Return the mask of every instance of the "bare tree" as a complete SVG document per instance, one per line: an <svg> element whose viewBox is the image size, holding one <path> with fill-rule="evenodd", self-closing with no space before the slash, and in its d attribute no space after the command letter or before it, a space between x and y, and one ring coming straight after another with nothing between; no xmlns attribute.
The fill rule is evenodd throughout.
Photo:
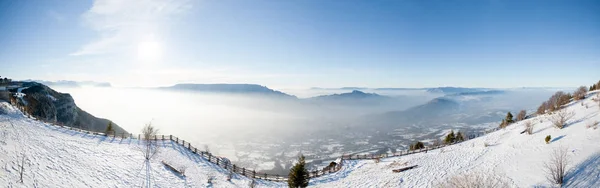
<svg viewBox="0 0 600 188"><path fill-rule="evenodd" d="M538 108L536 112L538 114L544 114L546 112L548 104L547 106L547 102L543 102Z"/></svg>
<svg viewBox="0 0 600 188"><path fill-rule="evenodd" d="M154 157L159 151L159 147L156 139L155 139L157 134L158 134L159 129L155 128L150 122L143 127L142 131L142 135L143 135L141 148L139 148L143 155L145 160L144 163L145 164L143 169L145 169L146 173L145 181L144 183L148 188L153 186L152 185L152 178L150 160L154 158Z"/></svg>
<svg viewBox="0 0 600 188"><path fill-rule="evenodd" d="M562 185L564 182L564 178L566 174L569 163L568 155L568 150L565 148L560 147L554 150L550 157L550 161L544 163L544 167L547 177L548 181L553 182L551 183Z"/></svg>
<svg viewBox="0 0 600 188"><path fill-rule="evenodd" d="M552 112L561 109L561 106L566 104L568 103L570 99L569 94L565 93L561 91L557 91L554 95L553 94L547 102L548 107L547 108L547 109Z"/></svg>
<svg viewBox="0 0 600 188"><path fill-rule="evenodd" d="M529 135L533 134L533 129L535 125L535 122L534 122L530 120L531 121L526 121L525 123L526 131Z"/></svg>
<svg viewBox="0 0 600 188"><path fill-rule="evenodd" d="M519 121L524 120L526 117L526 112L525 110L521 110L517 115L516 120Z"/></svg>
<svg viewBox="0 0 600 188"><path fill-rule="evenodd" d="M458 175L452 177L446 181L442 183L437 187L441 187L445 188L447 187L458 188L500 188L509 187L509 184L504 180L497 177L491 176L489 174L481 173L466 173Z"/></svg>
<svg viewBox="0 0 600 188"><path fill-rule="evenodd" d="M557 112L552 116L549 119L555 127L560 129L564 128L564 127L568 121L574 117L575 113L570 111L568 111L565 109L561 110L560 110Z"/></svg>
<svg viewBox="0 0 600 188"><path fill-rule="evenodd" d="M588 88L584 86L580 86L573 94L573 98L576 100L580 100L585 98L586 94L587 94Z"/></svg>
<svg viewBox="0 0 600 188"><path fill-rule="evenodd" d="M147 123L142 130L143 138L143 147L141 150L143 154L145 159L148 161L150 160L158 153L159 149L156 139L154 139L156 135L157 135L159 130L156 128L150 123Z"/></svg>

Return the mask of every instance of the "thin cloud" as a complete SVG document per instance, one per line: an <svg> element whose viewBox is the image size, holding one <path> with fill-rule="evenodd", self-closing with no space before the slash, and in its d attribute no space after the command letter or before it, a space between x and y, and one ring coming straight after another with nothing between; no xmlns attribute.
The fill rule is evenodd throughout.
<svg viewBox="0 0 600 188"><path fill-rule="evenodd" d="M136 43L141 37L151 35L160 35L160 27L176 16L189 10L191 6L190 2L186 0L173 0L169 1L161 0L95 0L91 8L82 15L84 25L98 32L99 38L91 42L84 45L78 50L69 55L76 56L100 54L115 53L122 52L132 45Z"/></svg>

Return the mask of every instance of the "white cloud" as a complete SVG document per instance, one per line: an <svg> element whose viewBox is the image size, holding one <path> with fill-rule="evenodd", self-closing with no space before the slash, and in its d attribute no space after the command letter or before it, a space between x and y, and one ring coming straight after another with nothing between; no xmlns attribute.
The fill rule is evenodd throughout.
<svg viewBox="0 0 600 188"><path fill-rule="evenodd" d="M125 51L144 37L160 35L162 26L176 16L189 10L191 6L190 2L186 0L95 0L91 8L82 15L82 19L85 25L98 32L99 38L89 43L84 45L78 50L70 54L74 56L113 53L117 53Z"/></svg>

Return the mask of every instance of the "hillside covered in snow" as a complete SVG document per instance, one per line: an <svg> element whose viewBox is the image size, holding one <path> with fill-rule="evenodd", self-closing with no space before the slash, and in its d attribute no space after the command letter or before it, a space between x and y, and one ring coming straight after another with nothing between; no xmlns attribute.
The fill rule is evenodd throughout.
<svg viewBox="0 0 600 188"><path fill-rule="evenodd" d="M553 151L560 149L568 151L569 164L565 187L600 187L600 129L587 126L600 121L600 107L594 99L598 97L598 91L589 94L586 99L569 103L564 109L575 114L564 129L556 129L548 119L553 115L546 114L512 124L505 128L480 137L440 149L399 157L384 158L378 162L374 160L344 160L342 169L338 172L312 179L309 186L322 187L448 187L447 182L457 178L472 177L510 187L552 186L546 179L544 163L548 162ZM83 133L62 128L30 119L8 103L1 102L0 110L0 185L12 187L141 187L148 178L154 187L248 187L252 179L239 175L234 175L231 181L227 181L227 171L209 162L172 141L159 141L161 150L151 162L150 176L146 176L146 170L138 139L123 139ZM256 187L286 187L288 184L256 180ZM166 162L179 169L185 169L185 176L175 173L161 163ZM532 135L522 133L528 120L535 124ZM417 165L417 167L403 172L395 173L391 170ZM21 164L23 164L23 183L20 183ZM548 145L544 139L549 134L552 138Z"/></svg>

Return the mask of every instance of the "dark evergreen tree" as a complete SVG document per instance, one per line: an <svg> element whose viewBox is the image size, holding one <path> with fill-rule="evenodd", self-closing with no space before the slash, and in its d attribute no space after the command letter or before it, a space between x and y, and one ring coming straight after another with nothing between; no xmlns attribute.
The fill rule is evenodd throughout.
<svg viewBox="0 0 600 188"><path fill-rule="evenodd" d="M105 131L105 134L108 135L112 133L114 132L112 131L114 131L112 126L112 122L109 121L109 123Z"/></svg>
<svg viewBox="0 0 600 188"><path fill-rule="evenodd" d="M307 187L309 182L309 172L306 170L305 165L305 157L301 154L298 161L290 170L288 182L288 185L290 188Z"/></svg>
<svg viewBox="0 0 600 188"><path fill-rule="evenodd" d="M507 125L512 123L514 122L513 117L513 115L509 112L508 112L505 119L506 121L506 123Z"/></svg>
<svg viewBox="0 0 600 188"><path fill-rule="evenodd" d="M456 138L455 139L455 135L453 131L453 129L447 136L445 140L446 145L447 144L454 143Z"/></svg>

